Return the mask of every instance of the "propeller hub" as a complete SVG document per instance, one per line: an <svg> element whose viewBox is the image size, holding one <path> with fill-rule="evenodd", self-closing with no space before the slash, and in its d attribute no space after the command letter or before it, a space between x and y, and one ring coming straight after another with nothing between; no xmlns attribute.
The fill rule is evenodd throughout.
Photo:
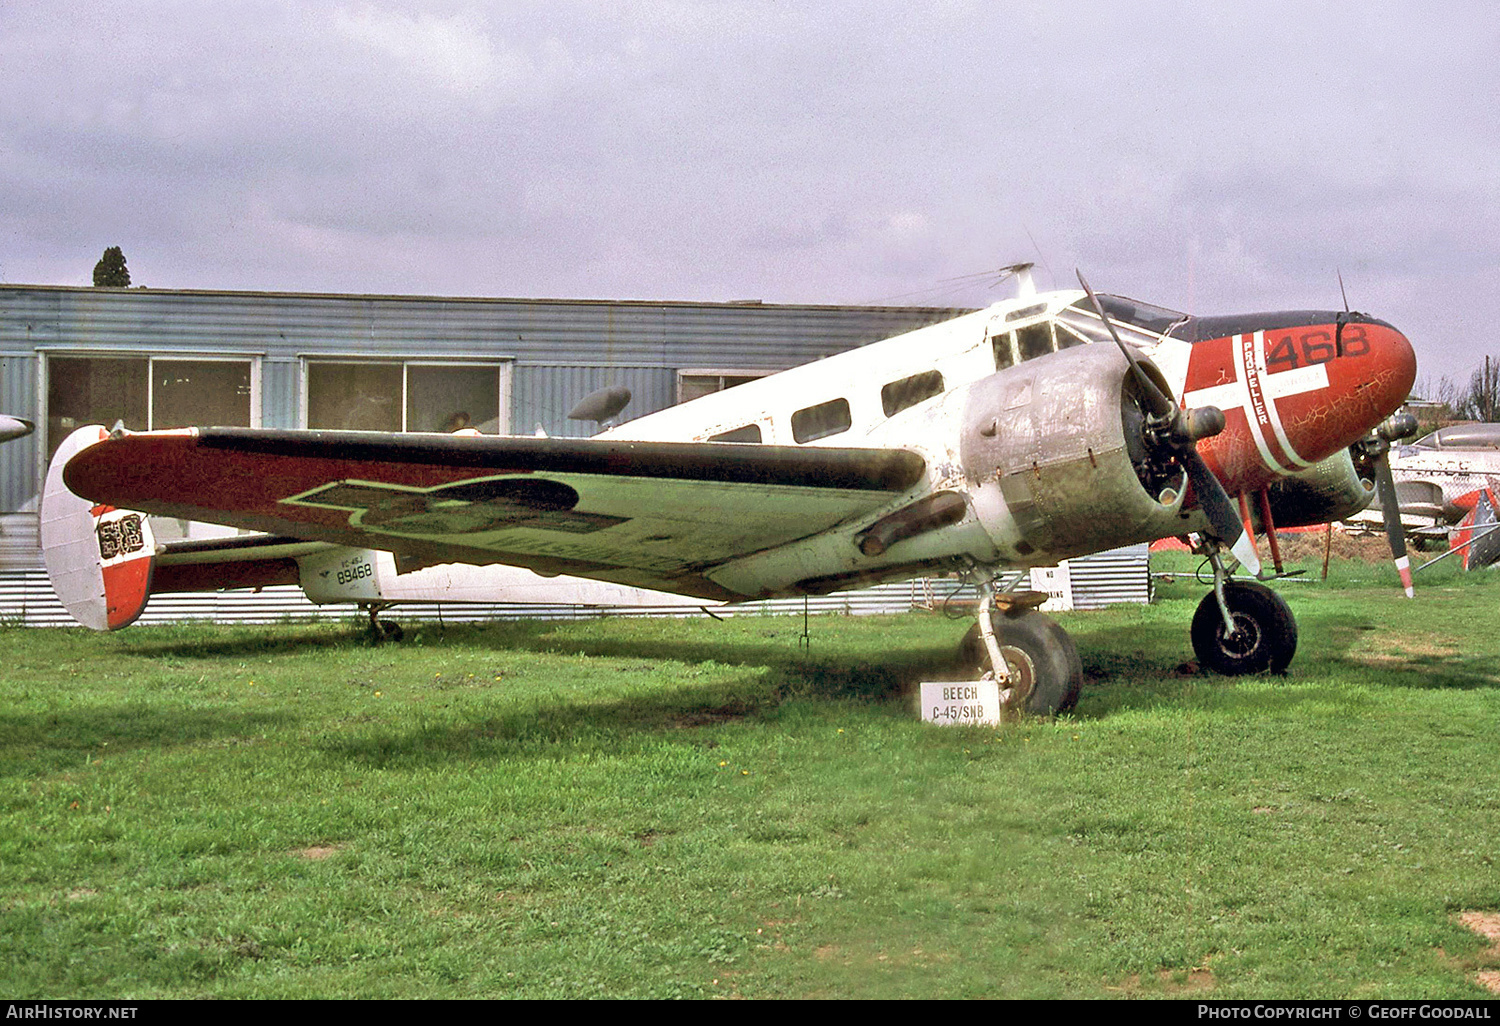
<svg viewBox="0 0 1500 1026"><path fill-rule="evenodd" d="M1185 416L1187 437L1194 442L1220 434L1226 428L1226 418L1222 410L1213 406L1206 406L1187 410Z"/></svg>
<svg viewBox="0 0 1500 1026"><path fill-rule="evenodd" d="M1377 427L1376 432L1382 439L1388 442L1394 442L1414 435L1418 429L1418 423L1415 417L1408 412L1403 411L1395 414L1385 420Z"/></svg>

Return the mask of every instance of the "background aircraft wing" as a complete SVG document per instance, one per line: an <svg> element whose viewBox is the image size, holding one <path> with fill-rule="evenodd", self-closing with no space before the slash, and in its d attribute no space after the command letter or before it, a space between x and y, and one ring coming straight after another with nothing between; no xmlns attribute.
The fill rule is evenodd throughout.
<svg viewBox="0 0 1500 1026"><path fill-rule="evenodd" d="M156 514L235 526L303 540L393 551L404 570L444 562L503 563L715 599L743 598L710 581L705 573L732 559L808 537L884 505L922 481L926 463L917 453L899 450L569 439L206 428L124 435L86 448L70 460L63 474L70 491L95 502Z"/></svg>

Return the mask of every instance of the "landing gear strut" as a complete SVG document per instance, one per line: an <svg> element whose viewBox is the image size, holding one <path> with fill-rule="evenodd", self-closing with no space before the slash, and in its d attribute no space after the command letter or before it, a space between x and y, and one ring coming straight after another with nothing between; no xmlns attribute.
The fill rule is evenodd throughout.
<svg viewBox="0 0 1500 1026"><path fill-rule="evenodd" d="M1035 610L1047 597L1039 592L996 594L989 578L979 582L980 593L979 620L967 633L960 647L964 669L993 677L1000 683L1003 706L1037 715L1050 715L1071 710L1078 700L1082 684L1082 664L1072 639L1053 619ZM1001 665L997 667L993 657L998 653Z"/></svg>
<svg viewBox="0 0 1500 1026"><path fill-rule="evenodd" d="M404 637L404 632L400 625L391 621L380 621L377 614L390 607L389 603L374 602L360 603L360 608L368 614L369 618L368 632L372 640L378 643L384 640L399 641Z"/></svg>
<svg viewBox="0 0 1500 1026"><path fill-rule="evenodd" d="M1227 677L1267 672L1283 673L1295 654L1298 637L1295 619L1287 603L1275 592L1260 583L1231 580L1219 556L1217 545L1210 541L1207 545L1207 553L1214 570L1214 590L1201 601L1195 613L1190 630L1192 645L1201 665Z"/></svg>

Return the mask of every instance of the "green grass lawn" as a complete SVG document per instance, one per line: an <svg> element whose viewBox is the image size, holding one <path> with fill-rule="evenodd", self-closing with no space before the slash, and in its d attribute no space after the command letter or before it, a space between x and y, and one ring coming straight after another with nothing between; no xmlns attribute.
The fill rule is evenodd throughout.
<svg viewBox="0 0 1500 1026"><path fill-rule="evenodd" d="M813 619L810 655L800 653L801 618L584 621L408 628L406 642L370 647L356 626L137 628L107 637L78 630L0 629L0 990L8 997L1216 997L1484 997L1475 973L1500 966L1500 954L1457 922L1459 912L1500 908L1500 575L1438 572L1406 602L1388 569L1336 564L1330 581L1281 584L1299 619L1302 645L1288 677L1229 680L1190 672L1187 624L1204 589L1186 578L1161 586L1156 605L1061 615L1084 657L1085 694L1073 715L990 728L936 728L917 721L912 684L950 662L968 622L931 615Z"/></svg>

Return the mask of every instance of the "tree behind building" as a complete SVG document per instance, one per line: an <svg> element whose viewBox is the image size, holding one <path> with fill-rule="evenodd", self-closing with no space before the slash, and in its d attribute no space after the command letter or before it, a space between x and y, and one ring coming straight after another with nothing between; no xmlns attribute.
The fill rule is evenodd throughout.
<svg viewBox="0 0 1500 1026"><path fill-rule="evenodd" d="M102 258L95 266L93 273L93 286L98 287L128 287L130 283L130 276L121 247L110 247L105 249Z"/></svg>

